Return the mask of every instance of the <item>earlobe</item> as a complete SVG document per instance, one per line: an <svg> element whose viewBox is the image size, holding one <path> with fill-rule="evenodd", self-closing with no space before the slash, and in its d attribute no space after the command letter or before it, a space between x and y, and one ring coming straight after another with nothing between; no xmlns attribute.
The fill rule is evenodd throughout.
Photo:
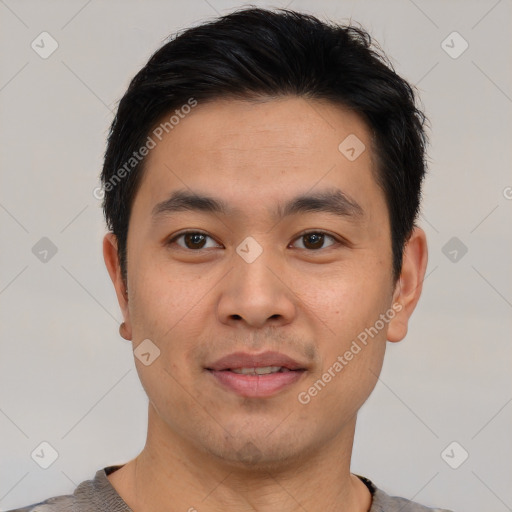
<svg viewBox="0 0 512 512"><path fill-rule="evenodd" d="M131 332L127 327L126 322L122 322L119 327L119 332L120 336L126 340L130 341L132 338Z"/></svg>
<svg viewBox="0 0 512 512"><path fill-rule="evenodd" d="M407 335L408 323L410 318L419 300L425 275L428 258L428 253L426 236L423 230L419 227L415 227L404 249L402 267L400 277L397 282L393 296L393 304L398 306L394 310L398 312L390 322L388 328L387 337L388 341L395 342L401 341Z"/></svg>
<svg viewBox="0 0 512 512"><path fill-rule="evenodd" d="M113 233L109 232L104 236L103 243L103 255L106 266L111 279L114 286L119 305L125 321L120 326L119 331L121 336L127 340L131 340L132 336L130 318L128 304L128 297L126 284L123 279L119 262L117 239Z"/></svg>

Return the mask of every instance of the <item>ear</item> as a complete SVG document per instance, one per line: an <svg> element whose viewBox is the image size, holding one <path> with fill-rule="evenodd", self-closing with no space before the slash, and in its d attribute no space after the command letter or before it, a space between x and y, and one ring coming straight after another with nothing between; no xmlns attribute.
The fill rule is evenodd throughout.
<svg viewBox="0 0 512 512"><path fill-rule="evenodd" d="M120 327L120 335L127 340L131 340L132 336L132 332L128 304L128 296L126 284L123 279L119 262L117 238L111 231L104 236L103 243L103 255L106 266L115 289L119 305L125 322Z"/></svg>
<svg viewBox="0 0 512 512"><path fill-rule="evenodd" d="M400 277L396 284L393 296L393 308L397 313L390 322L388 326L387 339L392 342L397 342L402 340L407 334L409 320L420 298L428 260L428 252L425 232L420 227L415 227L404 249L403 260Z"/></svg>

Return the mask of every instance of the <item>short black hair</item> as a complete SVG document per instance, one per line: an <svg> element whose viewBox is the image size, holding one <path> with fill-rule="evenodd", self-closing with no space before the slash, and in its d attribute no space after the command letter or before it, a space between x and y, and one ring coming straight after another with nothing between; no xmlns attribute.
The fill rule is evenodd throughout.
<svg viewBox="0 0 512 512"><path fill-rule="evenodd" d="M426 116L416 104L416 95L412 86L397 74L388 58L363 27L321 21L314 16L286 9L271 10L249 7L184 30L155 52L144 67L136 74L119 103L116 115L111 125L101 178L104 193L103 208L108 227L117 237L121 272L126 283L126 248L131 207L142 177L151 131L167 117L166 131L172 127L172 113L180 114L198 103L223 99L253 100L294 96L310 99L326 100L349 109L360 115L372 135L373 156L376 163L375 179L384 192L389 214L393 260L393 276L396 281L400 274L404 247L412 232L419 211L422 183L426 168Z"/></svg>

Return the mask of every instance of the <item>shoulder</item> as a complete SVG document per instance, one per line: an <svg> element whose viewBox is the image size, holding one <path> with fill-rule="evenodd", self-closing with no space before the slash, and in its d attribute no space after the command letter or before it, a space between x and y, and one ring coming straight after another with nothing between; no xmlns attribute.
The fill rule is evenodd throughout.
<svg viewBox="0 0 512 512"><path fill-rule="evenodd" d="M402 497L392 496L377 487L372 481L365 477L357 475L365 484L368 488L373 496L372 505L369 512L452 512L446 509L436 508L430 508Z"/></svg>
<svg viewBox="0 0 512 512"><path fill-rule="evenodd" d="M14 509L6 512L57 512L72 511L74 506L75 500L73 495L63 495L50 498L44 501L21 508Z"/></svg>
<svg viewBox="0 0 512 512"><path fill-rule="evenodd" d="M106 476L122 466L110 466L97 471L93 479L84 481L78 485L73 494L67 495L63 495L49 498L44 501L20 508L9 511L7 512L89 512L93 510L97 512L132 512L131 510L117 493Z"/></svg>

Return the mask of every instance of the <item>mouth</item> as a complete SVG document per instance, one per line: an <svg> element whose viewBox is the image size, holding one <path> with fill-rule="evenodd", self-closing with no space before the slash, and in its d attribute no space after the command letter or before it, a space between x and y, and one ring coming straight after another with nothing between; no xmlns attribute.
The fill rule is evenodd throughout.
<svg viewBox="0 0 512 512"><path fill-rule="evenodd" d="M249 368L251 367L241 368L234 368L223 370L221 371L230 371L237 374L246 375L267 375L277 373L283 373L293 371L301 371L299 370L292 370L286 367L270 366L264 367L257 367Z"/></svg>
<svg viewBox="0 0 512 512"><path fill-rule="evenodd" d="M217 383L225 390L232 392L244 397L259 398L270 397L298 382L307 371L307 366L283 354L272 352L266 352L258 354L250 354L237 352L224 357L205 368L214 378Z"/></svg>

